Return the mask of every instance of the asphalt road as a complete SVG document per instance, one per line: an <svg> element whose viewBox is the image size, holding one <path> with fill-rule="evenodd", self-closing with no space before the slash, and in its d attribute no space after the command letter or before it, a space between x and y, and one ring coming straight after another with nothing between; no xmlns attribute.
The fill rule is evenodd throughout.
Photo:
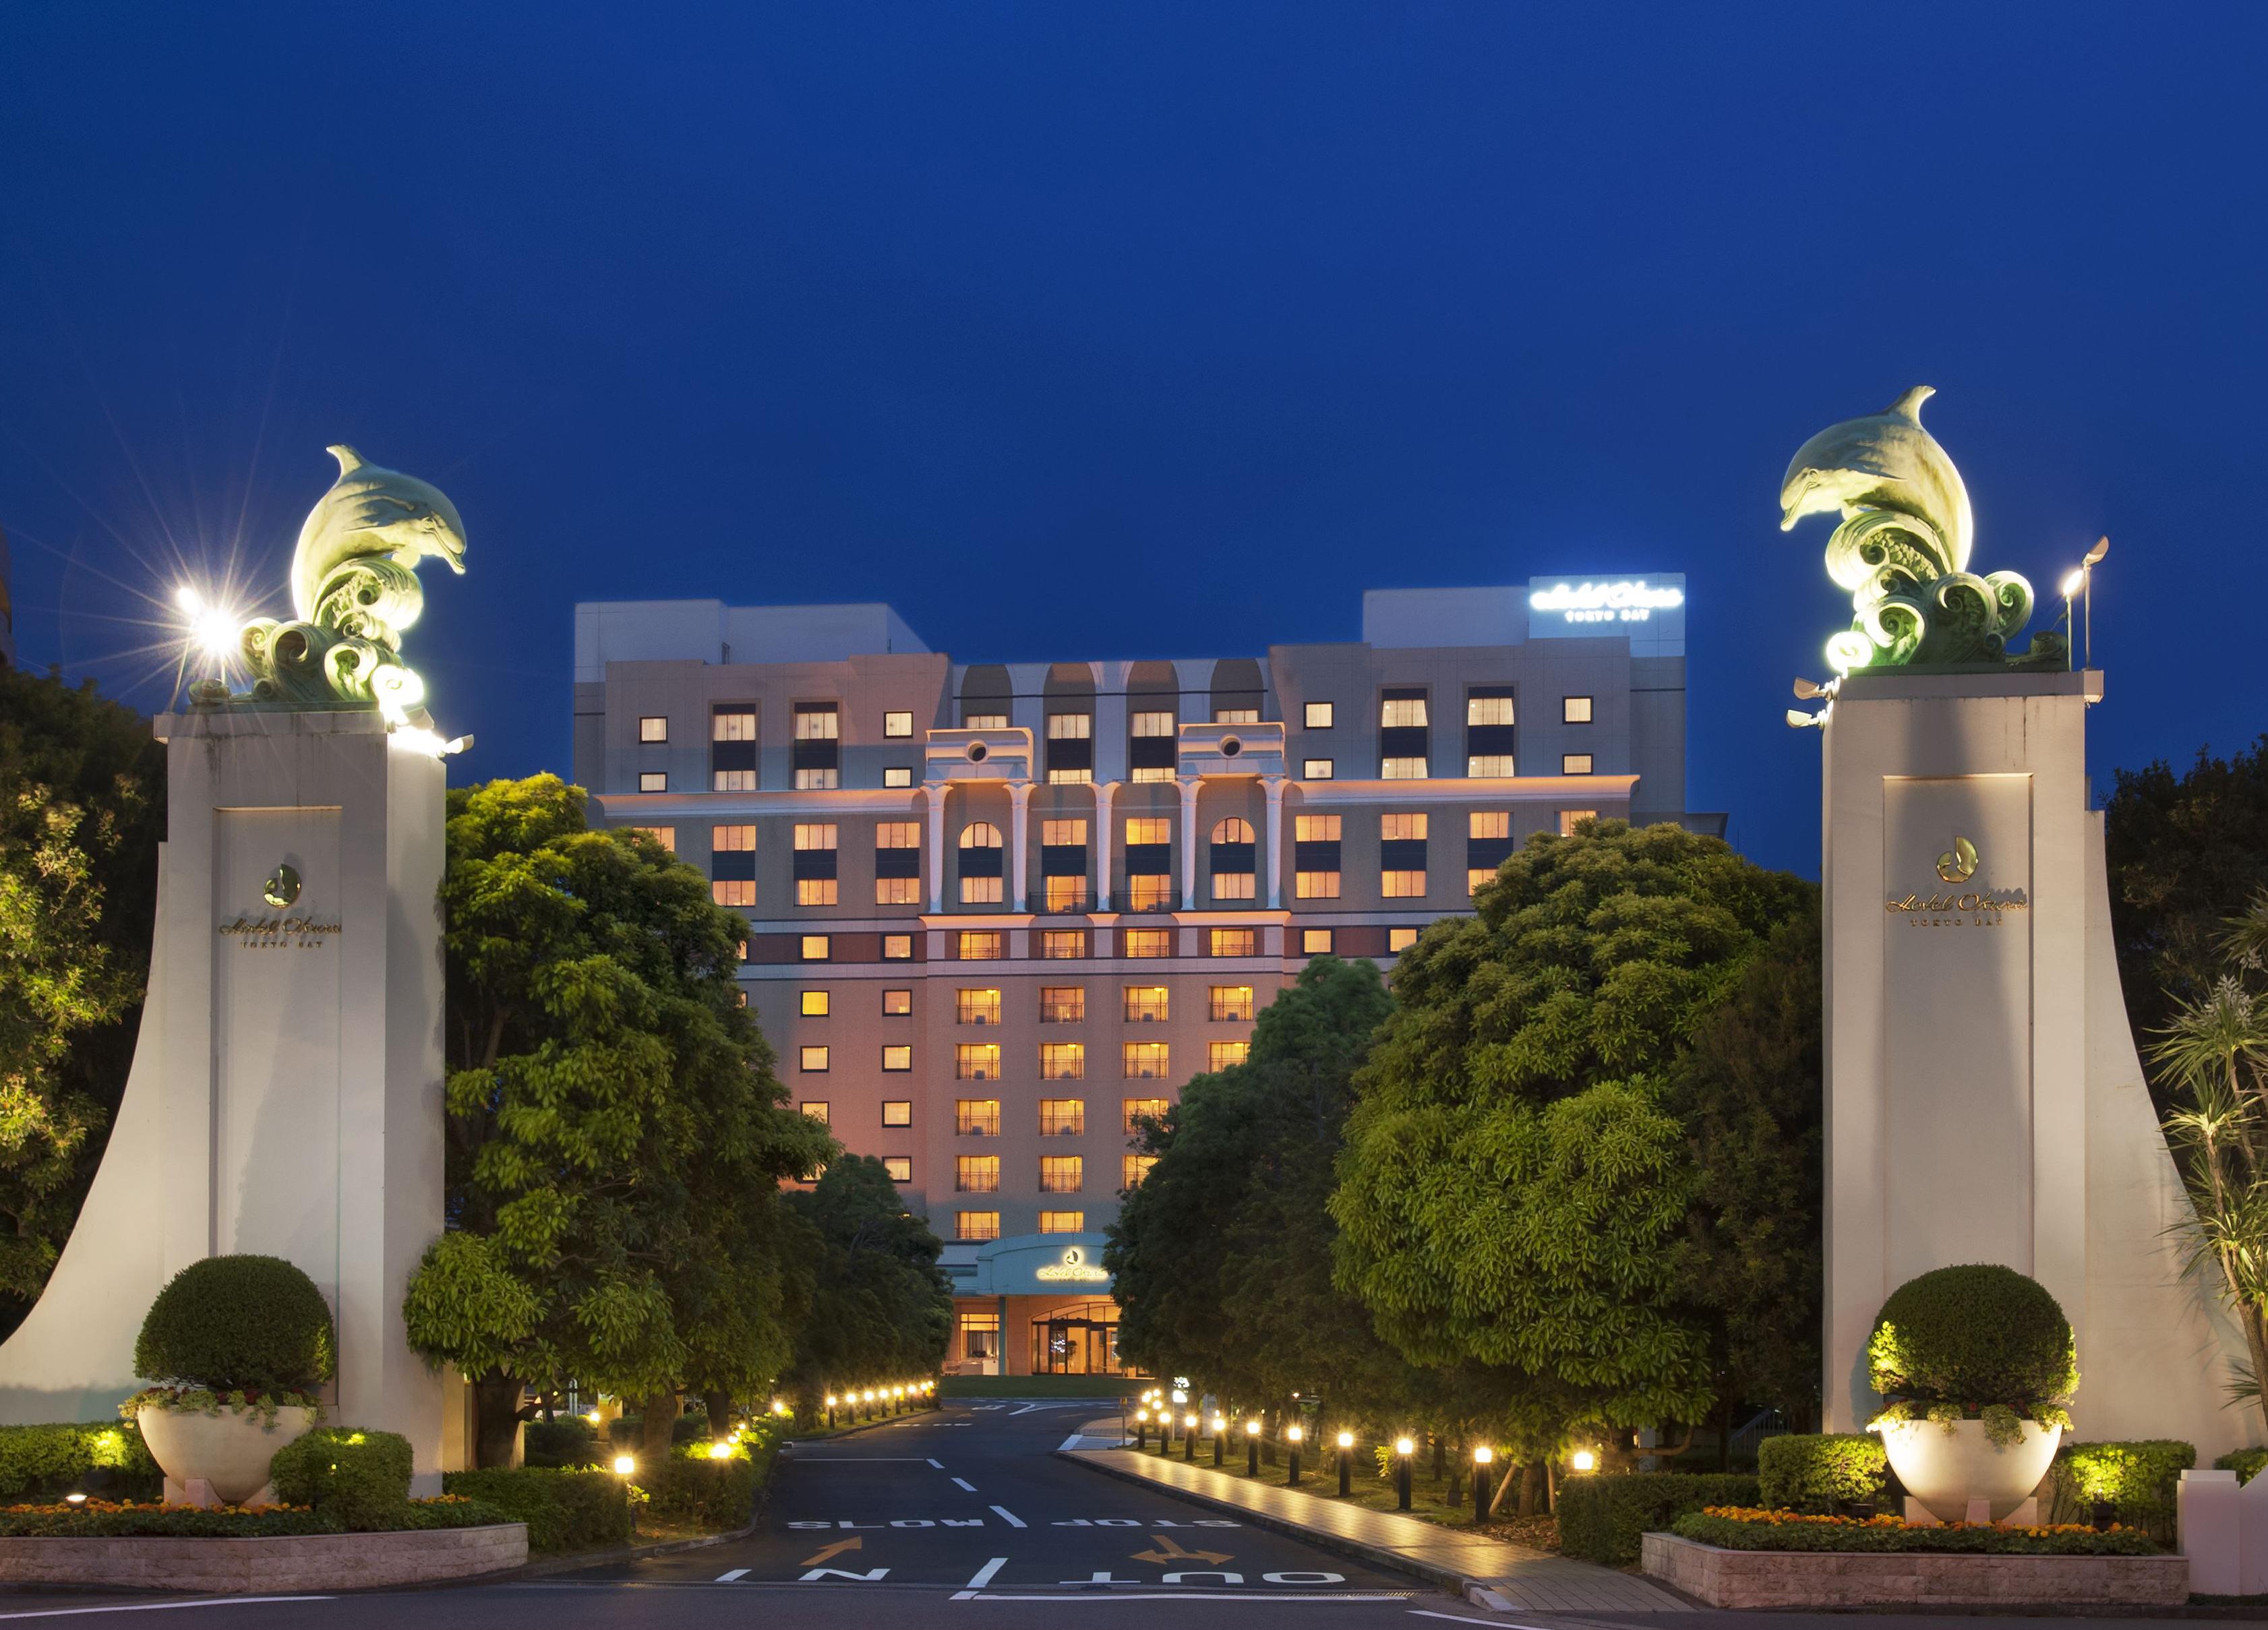
<svg viewBox="0 0 2268 1630"><path fill-rule="evenodd" d="M1377 1570L1056 1458L1052 1451L1098 1411L1094 1403L963 1403L794 1451L781 1468L763 1525L745 1539L633 1562L493 1584L300 1598L177 1598L53 1592L0 1594L0 1619L77 1619L85 1629L153 1630L178 1616L184 1630L564 1630L765 1629L789 1621L801 1630L1108 1630L1162 1624L1249 1630L1248 1619L1306 1627L1319 1617L1334 1630L1429 1630L1446 1622L1549 1630L1977 1630L1977 1619L1958 1617L1693 1613L1641 1615L1491 1615L1416 1581ZM2088 1630L2165 1624L2167 1620L2097 1619Z"/></svg>

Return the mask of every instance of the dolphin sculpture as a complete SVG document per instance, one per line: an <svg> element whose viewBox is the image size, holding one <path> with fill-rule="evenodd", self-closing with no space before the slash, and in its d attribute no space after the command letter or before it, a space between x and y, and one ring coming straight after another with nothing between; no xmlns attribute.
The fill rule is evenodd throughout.
<svg viewBox="0 0 2268 1630"><path fill-rule="evenodd" d="M1974 526L1970 501L1960 474L1943 448L1919 422L1920 406L1935 393L1933 387L1918 385L1881 413L1831 425L1803 444L1791 462L1781 488L1782 531L1788 531L1806 515L1837 510L1845 519L1864 510L1884 510L1915 517L1933 529L1944 547L1946 573L1964 572L1970 556Z"/></svg>
<svg viewBox="0 0 2268 1630"><path fill-rule="evenodd" d="M427 554L443 559L456 574L463 575L466 541L461 520L450 500L433 486L416 477L367 463L351 445L335 444L327 449L339 463L341 474L303 523L291 567L291 589L296 616L303 621L315 621L337 571L357 562L383 558L408 571Z"/></svg>

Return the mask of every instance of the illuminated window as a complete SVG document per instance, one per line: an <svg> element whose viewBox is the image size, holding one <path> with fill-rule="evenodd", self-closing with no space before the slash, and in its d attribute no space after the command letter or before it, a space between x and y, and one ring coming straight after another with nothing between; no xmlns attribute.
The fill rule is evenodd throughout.
<svg viewBox="0 0 2268 1630"><path fill-rule="evenodd" d="M1428 835L1428 815L1424 812L1381 814L1381 835L1383 841L1424 841Z"/></svg>
<svg viewBox="0 0 2268 1630"><path fill-rule="evenodd" d="M902 905L918 904L920 899L918 877L878 877L875 880L875 903L879 905Z"/></svg>
<svg viewBox="0 0 2268 1630"><path fill-rule="evenodd" d="M806 1073L822 1073L829 1070L829 1047L824 1045L806 1045L800 1048L799 1068Z"/></svg>
<svg viewBox="0 0 2268 1630"><path fill-rule="evenodd" d="M1169 766L1147 765L1144 766L1130 766L1129 769L1129 781L1133 783L1161 783L1173 782L1175 778L1175 767Z"/></svg>
<svg viewBox="0 0 2268 1630"><path fill-rule="evenodd" d="M800 1011L803 1017L828 1017L831 1010L831 996L828 991L821 989L806 989L800 992Z"/></svg>
<svg viewBox="0 0 2268 1630"><path fill-rule="evenodd" d="M876 824L875 847L879 850L918 852L922 845L919 823L912 821L886 821Z"/></svg>
<svg viewBox="0 0 2268 1630"><path fill-rule="evenodd" d="M1128 1079L1163 1079L1169 1075L1169 1046L1165 1042L1145 1041L1122 1043L1123 1076Z"/></svg>
<svg viewBox="0 0 2268 1630"><path fill-rule="evenodd" d="M1256 897L1256 839L1251 824L1240 818L1229 817L1219 821L1211 831L1209 857L1212 897L1215 901L1249 900Z"/></svg>
<svg viewBox="0 0 2268 1630"><path fill-rule="evenodd" d="M1254 988L1249 986L1211 986L1209 990L1209 1018L1214 1022L1249 1021L1255 1017Z"/></svg>
<svg viewBox="0 0 2268 1630"><path fill-rule="evenodd" d="M1174 742L1176 720L1172 711L1147 710L1131 714L1129 779L1137 783L1166 782L1174 781L1177 752Z"/></svg>
<svg viewBox="0 0 2268 1630"><path fill-rule="evenodd" d="M886 1072L908 1072L912 1068L912 1050L909 1045L885 1045L882 1049L881 1068Z"/></svg>
<svg viewBox="0 0 2268 1630"><path fill-rule="evenodd" d="M1514 724L1514 699L1509 694L1476 694L1468 698L1468 726L1503 726Z"/></svg>
<svg viewBox="0 0 2268 1630"><path fill-rule="evenodd" d="M1038 1105L1040 1134L1045 1136L1073 1136L1085 1134L1085 1100L1077 1098L1042 1098Z"/></svg>
<svg viewBox="0 0 2268 1630"><path fill-rule="evenodd" d="M1043 845L1049 847L1083 846L1087 842L1087 822L1084 818L1045 819L1042 824Z"/></svg>
<svg viewBox="0 0 2268 1630"><path fill-rule="evenodd" d="M1086 713L1053 713L1047 716L1047 779L1050 784L1082 784L1092 782L1092 715Z"/></svg>
<svg viewBox="0 0 2268 1630"><path fill-rule="evenodd" d="M1174 904L1170 855L1171 820L1165 818L1130 817L1123 823L1128 877L1124 907L1130 911L1170 910Z"/></svg>
<svg viewBox="0 0 2268 1630"><path fill-rule="evenodd" d="M799 1109L803 1115L823 1125L830 1124L830 1105L826 1101L815 1101L805 1100L799 1105Z"/></svg>
<svg viewBox="0 0 2268 1630"><path fill-rule="evenodd" d="M971 731L1002 730L1009 728L1008 716L1005 714L980 713L971 713L966 716L963 728Z"/></svg>
<svg viewBox="0 0 2268 1630"><path fill-rule="evenodd" d="M748 954L748 942L745 937L737 942L735 956L738 961L745 963L747 959Z"/></svg>
<svg viewBox="0 0 2268 1630"><path fill-rule="evenodd" d="M1416 944L1420 930L1415 928L1403 927L1388 929L1388 951L1396 954Z"/></svg>
<svg viewBox="0 0 2268 1630"><path fill-rule="evenodd" d="M885 988L882 993L882 1012L884 1016L909 1016L912 1010L912 990L902 988Z"/></svg>
<svg viewBox="0 0 2268 1630"><path fill-rule="evenodd" d="M964 1024L997 1025L1001 1023L1001 992L996 988L960 988L956 995L956 1021Z"/></svg>
<svg viewBox="0 0 2268 1630"><path fill-rule="evenodd" d="M1039 1192L1049 1193L1076 1193L1083 1189L1083 1157L1079 1156L1042 1156L1040 1160Z"/></svg>
<svg viewBox="0 0 2268 1630"><path fill-rule="evenodd" d="M1215 873L1211 880L1211 892L1216 903L1253 900L1256 897L1256 873Z"/></svg>
<svg viewBox="0 0 2268 1630"><path fill-rule="evenodd" d="M1039 1213L1039 1231L1043 1234L1083 1232L1085 1228L1085 1214L1079 1210L1043 1210Z"/></svg>
<svg viewBox="0 0 2268 1630"><path fill-rule="evenodd" d="M1122 1189L1131 1189L1138 1186L1146 1177L1156 1163L1155 1156L1130 1154L1122 1156Z"/></svg>
<svg viewBox="0 0 2268 1630"><path fill-rule="evenodd" d="M1516 773L1514 759L1508 755L1476 755L1468 757L1468 778L1512 778Z"/></svg>
<svg viewBox="0 0 2268 1630"><path fill-rule="evenodd" d="M1335 703L1329 701L1308 701L1304 706L1304 722L1306 729L1314 730L1332 729L1335 723Z"/></svg>
<svg viewBox="0 0 2268 1630"><path fill-rule="evenodd" d="M1171 875L1146 873L1129 875L1123 904L1126 910L1135 912L1171 910L1174 903Z"/></svg>
<svg viewBox="0 0 2268 1630"><path fill-rule="evenodd" d="M1482 887L1494 881L1498 874L1495 868L1474 868L1468 870L1468 894L1476 892Z"/></svg>
<svg viewBox="0 0 2268 1630"><path fill-rule="evenodd" d="M1085 1078L1085 1048L1083 1043L1048 1043L1040 1047L1041 1076L1042 1080L1080 1080Z"/></svg>
<svg viewBox="0 0 2268 1630"><path fill-rule="evenodd" d="M744 769L717 769L712 772L712 790L723 792L752 791L756 790L756 773L753 768Z"/></svg>
<svg viewBox="0 0 2268 1630"><path fill-rule="evenodd" d="M886 1127L909 1127L912 1124L912 1103L909 1100L885 1100L881 1106L881 1125Z"/></svg>
<svg viewBox="0 0 2268 1630"><path fill-rule="evenodd" d="M1587 723L1594 721L1594 698L1587 695L1571 695L1563 697L1563 722L1569 723Z"/></svg>
<svg viewBox="0 0 2268 1630"><path fill-rule="evenodd" d="M1251 929L1214 929L1210 931L1210 954L1215 957L1249 957L1256 954L1256 931Z"/></svg>
<svg viewBox="0 0 2268 1630"><path fill-rule="evenodd" d="M673 826L645 825L630 826L628 830L644 833L668 852L673 854L676 853L676 828Z"/></svg>
<svg viewBox="0 0 2268 1630"><path fill-rule="evenodd" d="M956 1099L955 1127L957 1135L972 1136L998 1136L1000 1133L1000 1105L998 1099Z"/></svg>
<svg viewBox="0 0 2268 1630"><path fill-rule="evenodd" d="M793 827L793 870L797 890L797 904L800 907L836 905L837 826L833 823L796 823Z"/></svg>
<svg viewBox="0 0 2268 1630"><path fill-rule="evenodd" d="M801 936L799 944L800 958L805 961L825 961L829 959L831 952L830 936L824 935L806 935Z"/></svg>
<svg viewBox="0 0 2268 1630"><path fill-rule="evenodd" d="M1047 736L1049 740L1085 740L1092 738L1092 716L1085 713L1049 714L1047 723Z"/></svg>
<svg viewBox="0 0 2268 1630"><path fill-rule="evenodd" d="M713 826L711 831L711 848L718 852L753 852L756 847L756 827L750 824Z"/></svg>
<svg viewBox="0 0 2268 1630"><path fill-rule="evenodd" d="M1336 870L1327 871L1295 871L1295 897L1302 899L1339 899L1341 892L1341 874Z"/></svg>
<svg viewBox="0 0 2268 1630"><path fill-rule="evenodd" d="M1050 876L1044 878L1043 905L1045 910L1053 913L1086 911L1089 903L1089 881L1084 875L1077 877Z"/></svg>
<svg viewBox="0 0 2268 1630"><path fill-rule="evenodd" d="M1130 1022L1163 1022L1168 1017L1169 988L1162 986L1128 986L1123 989L1123 1018Z"/></svg>
<svg viewBox="0 0 2268 1630"><path fill-rule="evenodd" d="M839 770L836 766L797 768L794 773L796 789L809 790L836 789L839 784ZM750 789L735 788L720 789Z"/></svg>
<svg viewBox="0 0 2268 1630"><path fill-rule="evenodd" d="M884 1156L883 1161L887 1176L897 1183L910 1183L912 1179L912 1164L909 1156Z"/></svg>
<svg viewBox="0 0 2268 1630"><path fill-rule="evenodd" d="M1576 835L1580 823L1597 820L1597 811L1594 810L1563 810L1558 812L1558 828L1560 836L1566 837Z"/></svg>
<svg viewBox="0 0 2268 1630"><path fill-rule="evenodd" d="M1505 839L1509 837L1511 830L1509 811L1476 811L1469 813L1469 837L1476 839Z"/></svg>
<svg viewBox="0 0 2268 1630"><path fill-rule="evenodd" d="M1218 1071L1241 1065L1245 1061L1248 1052L1249 1042L1242 1040L1218 1040L1208 1043L1208 1069Z"/></svg>
<svg viewBox="0 0 2268 1630"><path fill-rule="evenodd" d="M957 1192L979 1193L997 1193L999 1187L999 1156L962 1156L956 1157L955 1186Z"/></svg>
<svg viewBox="0 0 2268 1630"><path fill-rule="evenodd" d="M830 907L837 904L837 880L834 878L798 878L797 883L797 906L801 907Z"/></svg>
<svg viewBox="0 0 2268 1630"><path fill-rule="evenodd" d="M1563 755L1561 774L1569 775L1589 775L1593 773L1594 756L1587 753L1569 753Z"/></svg>
<svg viewBox="0 0 2268 1630"><path fill-rule="evenodd" d="M1425 892L1426 872L1420 870L1397 870L1381 872L1381 894L1387 898L1422 898Z"/></svg>
<svg viewBox="0 0 2268 1630"><path fill-rule="evenodd" d="M999 1316L996 1313L988 1314L962 1312L959 1317L964 1358L987 1359L998 1356ZM996 1211L960 1210L956 1214L956 1238L961 1241L989 1241L1000 1237L1000 1214Z"/></svg>
<svg viewBox="0 0 2268 1630"><path fill-rule="evenodd" d="M1259 713L1257 709L1215 709L1212 722L1217 724L1254 724L1259 723Z"/></svg>
<svg viewBox="0 0 2268 1630"><path fill-rule="evenodd" d="M667 790L667 777L666 772L640 772L638 789L641 793L662 792Z"/></svg>
<svg viewBox="0 0 2268 1630"><path fill-rule="evenodd" d="M1334 779L1334 760L1329 758L1310 758L1303 760L1301 775L1303 779L1313 781Z"/></svg>
<svg viewBox="0 0 2268 1630"><path fill-rule="evenodd" d="M1170 711L1141 711L1130 715L1130 734L1136 738L1173 738L1175 733L1174 715Z"/></svg>
<svg viewBox="0 0 2268 1630"><path fill-rule="evenodd" d="M960 835L961 898L963 903L999 903L1003 898L1003 840L999 829L989 822L976 821L965 826Z"/></svg>
<svg viewBox="0 0 2268 1630"><path fill-rule="evenodd" d="M1128 929L1123 931L1123 954L1129 958L1164 958L1173 955L1173 931L1169 929Z"/></svg>
<svg viewBox="0 0 2268 1630"><path fill-rule="evenodd" d="M1172 822L1168 818L1129 818L1125 824L1125 841L1129 846L1144 845L1161 845L1169 843Z"/></svg>
<svg viewBox="0 0 2268 1630"><path fill-rule="evenodd" d="M912 958L912 936L909 935L890 934L882 936L881 956L885 960L904 960Z"/></svg>
<svg viewBox="0 0 2268 1630"><path fill-rule="evenodd" d="M1140 1122L1161 1120L1167 1112L1168 1100L1162 1098L1129 1098L1122 1100L1123 1133L1130 1136L1141 1130Z"/></svg>
<svg viewBox="0 0 2268 1630"><path fill-rule="evenodd" d="M911 788L913 782L911 767L894 766L885 767L883 774L883 784L886 789L897 788Z"/></svg>
<svg viewBox="0 0 2268 1630"><path fill-rule="evenodd" d="M1052 929L1042 931L1042 957L1047 959L1084 958L1087 954L1087 935L1086 929Z"/></svg>
<svg viewBox="0 0 2268 1630"><path fill-rule="evenodd" d="M727 708L720 707L712 710L712 742L754 742L757 738L757 716L752 707Z"/></svg>
<svg viewBox="0 0 2268 1630"><path fill-rule="evenodd" d="M839 786L839 709L835 702L806 703L794 703L793 738L791 752L795 787L799 789L829 789Z"/></svg>
<svg viewBox="0 0 2268 1630"><path fill-rule="evenodd" d="M955 1077L965 1080L997 1081L1000 1079L1000 1048L998 1043L963 1043L956 1045Z"/></svg>
<svg viewBox="0 0 2268 1630"><path fill-rule="evenodd" d="M1294 894L1300 899L1329 899L1340 896L1340 847L1342 822L1338 815L1300 815L1294 817Z"/></svg>
<svg viewBox="0 0 2268 1630"><path fill-rule="evenodd" d="M755 903L755 855L757 831L753 824L712 825L711 836L711 848L712 899L719 904L740 907L753 907Z"/></svg>
<svg viewBox="0 0 2268 1630"><path fill-rule="evenodd" d="M1079 784L1091 784L1093 780L1092 767L1050 767L1047 773L1048 783L1058 785Z"/></svg>
<svg viewBox="0 0 2268 1630"><path fill-rule="evenodd" d="M639 718L638 738L641 743L666 743L668 739L668 722L666 716L645 716Z"/></svg>
<svg viewBox="0 0 2268 1630"><path fill-rule="evenodd" d="M1296 841L1340 841L1343 819L1336 815L1303 815L1294 816L1294 833Z"/></svg>
<svg viewBox="0 0 2268 1630"><path fill-rule="evenodd" d="M998 876L969 876L964 874L961 880L961 899L963 904L998 904L1003 901L1004 879Z"/></svg>
<svg viewBox="0 0 2268 1630"><path fill-rule="evenodd" d="M755 885L754 879L718 879L711 882L712 900L718 905L747 907L755 905Z"/></svg>
<svg viewBox="0 0 2268 1630"><path fill-rule="evenodd" d="M1424 757L1404 756L1395 756L1382 759L1381 774L1381 779L1426 779L1429 774L1426 760Z"/></svg>
<svg viewBox="0 0 2268 1630"><path fill-rule="evenodd" d="M1005 956L1005 936L1001 931L964 931L958 935L958 945L960 960L998 960Z"/></svg>
<svg viewBox="0 0 2268 1630"><path fill-rule="evenodd" d="M883 736L887 738L910 738L913 732L913 714L909 711L885 711Z"/></svg>
<svg viewBox="0 0 2268 1630"><path fill-rule="evenodd" d="M997 1360L1001 1357L1000 1314L997 1312L962 1312L958 1315L958 1328L961 1338L961 1357L972 1360ZM995 1212L964 1212L958 1215L964 1219L978 1219L975 1224L963 1221L959 1237L963 1239L989 1240L998 1237L998 1214Z"/></svg>
<svg viewBox="0 0 2268 1630"><path fill-rule="evenodd" d="M1382 729L1425 728L1428 724L1427 702L1424 695L1390 694L1381 701L1381 724Z"/></svg>
<svg viewBox="0 0 2268 1630"><path fill-rule="evenodd" d="M733 993L735 1007L744 1008L747 1007L749 992L744 988L736 988Z"/></svg>
<svg viewBox="0 0 2268 1630"><path fill-rule="evenodd" d="M1327 929L1309 929L1302 931L1302 952L1307 956L1330 954L1333 948L1333 930Z"/></svg>
<svg viewBox="0 0 2268 1630"><path fill-rule="evenodd" d="M1085 1017L1085 991L1083 987L1043 987L1041 990L1041 1023L1083 1023Z"/></svg>
<svg viewBox="0 0 2268 1630"><path fill-rule="evenodd" d="M835 703L807 704L799 703L795 706L794 738L799 741L834 741L839 738L839 712Z"/></svg>

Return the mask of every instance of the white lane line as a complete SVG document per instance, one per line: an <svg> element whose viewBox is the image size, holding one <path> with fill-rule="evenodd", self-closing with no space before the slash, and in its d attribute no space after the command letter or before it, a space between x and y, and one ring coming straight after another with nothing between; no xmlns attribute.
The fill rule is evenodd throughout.
<svg viewBox="0 0 2268 1630"><path fill-rule="evenodd" d="M1539 1630L1536 1626L1511 1624L1500 1619L1484 1620L1426 1610L1408 1610L1414 1616L1422 1616L1443 1619L1453 1622L1491 1626L1491 1630Z"/></svg>
<svg viewBox="0 0 2268 1630"><path fill-rule="evenodd" d="M1263 1590L1233 1592L1189 1590L1138 1592L1096 1591L1073 1595L1014 1592L981 1593L966 1590L955 1594L951 1599L996 1602L1071 1602L1100 1604L1116 1601L1218 1600L1251 1603L1261 1601L1311 1603L1407 1601L1407 1593L1294 1593ZM1489 1623L1493 1621L1465 1620L1471 1623Z"/></svg>
<svg viewBox="0 0 2268 1630"><path fill-rule="evenodd" d="M1076 1432L1068 1436L1058 1448L1058 1453L1079 1449L1083 1443L1083 1435Z"/></svg>
<svg viewBox="0 0 2268 1630"><path fill-rule="evenodd" d="M934 1469L943 1470L942 1462L932 1457L927 1463Z"/></svg>
<svg viewBox="0 0 2268 1630"><path fill-rule="evenodd" d="M957 1601L975 1599L982 1588L989 1584L1009 1559L1003 1557L996 1557L989 1560L976 1574L962 1590L955 1593L950 1599Z"/></svg>
<svg viewBox="0 0 2268 1630"><path fill-rule="evenodd" d="M974 1485L963 1479L956 1476L951 1479L956 1485L965 1491L972 1493L977 1492Z"/></svg>
<svg viewBox="0 0 2268 1630"><path fill-rule="evenodd" d="M799 1463L848 1463L852 1464L873 1463L920 1463L927 1457L829 1457L798 1455L793 1457ZM938 1463L929 1460L932 1465Z"/></svg>
<svg viewBox="0 0 2268 1630"><path fill-rule="evenodd" d="M137 1612L274 1603L322 1601L335 1598L320 1595L223 1597L150 1604L131 1604L70 1609L44 1610L0 1613L0 1619L14 1619L111 1612Z"/></svg>
<svg viewBox="0 0 2268 1630"><path fill-rule="evenodd" d="M1012 1529L1026 1529L1028 1524L1002 1506L994 1503L988 1508L1002 1517Z"/></svg>
<svg viewBox="0 0 2268 1630"><path fill-rule="evenodd" d="M714 1582L720 1583L731 1583L745 1576L750 1572L749 1568L742 1568L730 1570L719 1575Z"/></svg>

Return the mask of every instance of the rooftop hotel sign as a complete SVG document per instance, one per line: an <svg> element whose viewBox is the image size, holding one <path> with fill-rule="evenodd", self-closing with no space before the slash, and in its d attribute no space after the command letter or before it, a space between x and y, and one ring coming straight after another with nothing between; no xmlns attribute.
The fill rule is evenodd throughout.
<svg viewBox="0 0 2268 1630"><path fill-rule="evenodd" d="M1648 574L1624 576L1542 577L1531 579L1528 593L1528 630L1531 638L1624 635L1631 639L1633 656L1683 654L1685 584L1682 574Z"/></svg>

